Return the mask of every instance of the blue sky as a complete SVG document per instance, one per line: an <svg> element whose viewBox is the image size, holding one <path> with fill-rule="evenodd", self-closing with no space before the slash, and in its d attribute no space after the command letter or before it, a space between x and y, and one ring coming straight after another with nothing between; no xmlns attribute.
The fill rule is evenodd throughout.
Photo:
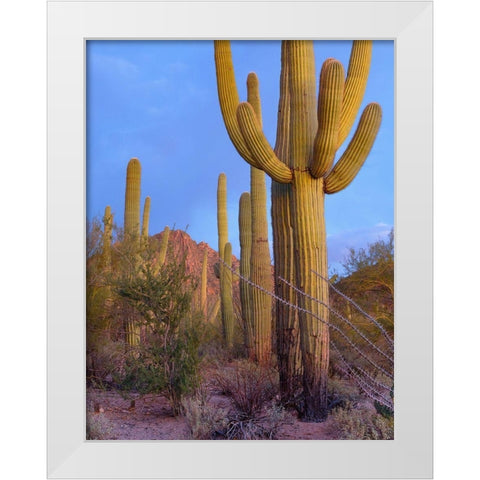
<svg viewBox="0 0 480 480"><path fill-rule="evenodd" d="M99 41L87 41L87 218L102 217L106 204L111 206L117 224L122 226L123 218L126 167L130 158L138 157L142 165L142 206L146 195L151 196L150 234L159 233L166 225L187 231L196 242L205 241L213 248L217 248L216 207L216 187L219 173L224 172L227 176L229 236L235 256L239 256L238 223L238 203L241 193L249 190L249 167L236 151L226 133L218 103L212 41ZM383 110L382 124L372 151L355 180L343 191L326 197L326 219L330 270L342 271L340 265L348 247L359 248L386 236L394 224L394 47L392 41L374 41L371 71L362 107L373 101L380 103ZM231 45L240 100L246 100L246 79L249 72L255 71L260 82L264 131L273 146L275 139L279 90L280 58L280 41L234 41ZM316 69L318 73L324 60L330 56L340 60L347 70L351 41L317 41L315 45Z"/></svg>

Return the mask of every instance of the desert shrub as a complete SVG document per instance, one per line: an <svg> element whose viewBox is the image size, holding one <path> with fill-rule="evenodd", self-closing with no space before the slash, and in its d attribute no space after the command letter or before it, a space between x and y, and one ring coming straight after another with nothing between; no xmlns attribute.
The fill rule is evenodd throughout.
<svg viewBox="0 0 480 480"><path fill-rule="evenodd" d="M338 439L353 440L389 440L394 438L394 428L393 417L387 418L379 414L372 410L364 408L354 408L351 403L348 403L345 408L335 408L329 419L329 433Z"/></svg>
<svg viewBox="0 0 480 480"><path fill-rule="evenodd" d="M224 394L230 397L235 408L239 414L250 418L260 413L264 405L272 400L276 395L278 391L277 373L270 367L259 365L247 360L240 360L235 362L230 366L218 371L213 380L213 384Z"/></svg>
<svg viewBox="0 0 480 480"><path fill-rule="evenodd" d="M113 430L112 426L109 421L104 414L100 413L95 413L88 410L86 418L86 440L112 440L116 438L113 435Z"/></svg>
<svg viewBox="0 0 480 480"><path fill-rule="evenodd" d="M231 440L257 440L266 439L271 440L275 439L280 427L289 422L289 417L285 411L284 407L273 401L269 406L264 406L261 411L249 416L242 413L234 413L228 420L227 426L223 433L224 438Z"/></svg>
<svg viewBox="0 0 480 480"><path fill-rule="evenodd" d="M362 397L357 386L347 379L334 376L328 380L328 401L329 409L333 409L339 407L344 407L349 403L354 405L362 399Z"/></svg>
<svg viewBox="0 0 480 480"><path fill-rule="evenodd" d="M209 440L218 438L225 431L228 424L228 413L227 409L219 407L210 403L207 395L203 392L198 392L195 396L182 398L182 408L184 416L192 438L198 440Z"/></svg>

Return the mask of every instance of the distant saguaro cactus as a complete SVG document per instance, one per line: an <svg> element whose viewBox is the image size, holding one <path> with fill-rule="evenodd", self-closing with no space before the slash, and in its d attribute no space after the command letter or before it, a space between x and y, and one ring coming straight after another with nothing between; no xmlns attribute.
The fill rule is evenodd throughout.
<svg viewBox="0 0 480 480"><path fill-rule="evenodd" d="M124 239L127 243L131 242L131 251L135 258L139 245L140 233L140 208L141 186L141 166L140 161L136 158L132 158L127 165L124 217ZM140 328L136 325L135 318L135 313L133 307L126 307L127 315L125 319L125 331L126 345L133 346L140 344Z"/></svg>
<svg viewBox="0 0 480 480"><path fill-rule="evenodd" d="M111 267L111 246L112 240L113 220L113 216L111 212L111 206L106 206L103 219L104 229L102 238L103 264L106 270L109 271Z"/></svg>
<svg viewBox="0 0 480 480"><path fill-rule="evenodd" d="M239 229L240 251L240 274L242 278L250 279L250 261L252 246L252 231L251 200L249 192L245 192L240 196L239 207ZM248 358L254 359L255 355L254 342L254 331L252 314L250 285L246 282L240 281L240 297L242 314L244 326L244 339L246 351Z"/></svg>
<svg viewBox="0 0 480 480"><path fill-rule="evenodd" d="M236 149L249 164L266 172L277 184L288 185L286 189L272 189L272 194L278 195L285 191L288 198L288 210L272 208L274 229L282 229L281 224L291 225L295 285L305 293L297 300L302 310L299 314L300 342L302 350L304 418L311 421L325 420L327 414L327 385L329 354L329 337L328 326L314 317L328 321L328 285L313 272L328 277L324 207L325 194L336 193L350 184L363 164L373 144L381 122L381 107L375 103L369 104L362 114L355 134L338 162L334 165L335 154L352 126L364 94L371 57L372 41L354 41L346 80L341 63L331 58L324 62L320 76L320 89L317 103L313 42L293 40L282 43L282 64L276 148L272 149L264 135L255 111L249 102L239 103L229 41L215 41L215 56L219 101L227 131ZM284 250L276 253L286 263L291 252ZM287 246L285 242L278 249Z"/></svg>
<svg viewBox="0 0 480 480"><path fill-rule="evenodd" d="M133 240L138 239L140 234L140 208L141 186L141 166L140 161L136 158L132 158L129 162L127 168L125 198L124 221L124 230L125 238Z"/></svg>
<svg viewBox="0 0 480 480"><path fill-rule="evenodd" d="M225 343L228 348L232 348L233 344L234 324L234 314L232 288L232 272L230 269L232 265L232 246L228 241L225 245L223 258L227 268L222 268L223 271L221 275L221 295L223 328Z"/></svg>
<svg viewBox="0 0 480 480"><path fill-rule="evenodd" d="M148 239L149 235L149 222L150 212L151 200L149 196L145 198L143 214L142 229L142 239L145 243Z"/></svg>
<svg viewBox="0 0 480 480"><path fill-rule="evenodd" d="M221 294L221 311L224 339L227 348L233 347L233 312L232 283L231 272L224 266L222 262L228 263L229 260L231 266L231 246L228 242L228 228L227 205L227 181L225 173L221 173L218 178L217 193L217 216L218 238L218 252L220 259L219 270L219 274ZM227 245L229 245L229 259L225 257L227 250Z"/></svg>

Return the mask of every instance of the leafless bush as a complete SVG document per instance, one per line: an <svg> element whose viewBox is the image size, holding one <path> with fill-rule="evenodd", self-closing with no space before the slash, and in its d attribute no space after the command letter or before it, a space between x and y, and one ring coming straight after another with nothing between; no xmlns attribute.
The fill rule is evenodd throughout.
<svg viewBox="0 0 480 480"><path fill-rule="evenodd" d="M269 367L255 364L249 361L243 360L236 362L232 365L221 370L214 376L213 383L224 394L230 397L235 408L239 414L249 418L252 418L260 413L264 405L272 401L278 392L277 373Z"/></svg>
<svg viewBox="0 0 480 480"><path fill-rule="evenodd" d="M86 422L86 440L111 440L115 439L113 436L113 430L112 426L108 420L103 413L96 413L91 411L87 411Z"/></svg>

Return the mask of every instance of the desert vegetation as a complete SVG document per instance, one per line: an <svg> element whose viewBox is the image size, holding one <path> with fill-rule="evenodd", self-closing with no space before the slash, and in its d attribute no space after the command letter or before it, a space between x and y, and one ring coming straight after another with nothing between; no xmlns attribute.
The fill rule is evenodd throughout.
<svg viewBox="0 0 480 480"><path fill-rule="evenodd" d="M313 47L310 41L283 41L276 145L272 148L263 134L259 83L255 73L247 78L247 102L239 102L229 41L215 41L214 47L219 103L229 138L250 169L250 190L240 195L238 219L227 218L227 176L219 170L217 190L217 249L191 239L186 231L167 226L160 234L149 234L151 198L147 196L141 213L142 163L135 157L126 165L124 228L116 222L108 205L102 220L96 218L87 224L87 439L162 439L235 440L311 438L322 439L393 439L394 406L393 363L394 334L393 285L394 235L359 249L351 248L344 262L344 274L328 276L324 197L341 191L351 183L368 156L381 123L381 107L373 102L362 112L355 133L337 162L334 156L345 141L358 113L368 77L372 46L370 41L354 41L346 76L341 63L331 58L322 65L318 97L316 92ZM231 221L238 221L241 251L238 259L233 256L228 227ZM271 219L267 211L266 174L271 178ZM269 253L268 222L273 228L273 259Z"/></svg>

